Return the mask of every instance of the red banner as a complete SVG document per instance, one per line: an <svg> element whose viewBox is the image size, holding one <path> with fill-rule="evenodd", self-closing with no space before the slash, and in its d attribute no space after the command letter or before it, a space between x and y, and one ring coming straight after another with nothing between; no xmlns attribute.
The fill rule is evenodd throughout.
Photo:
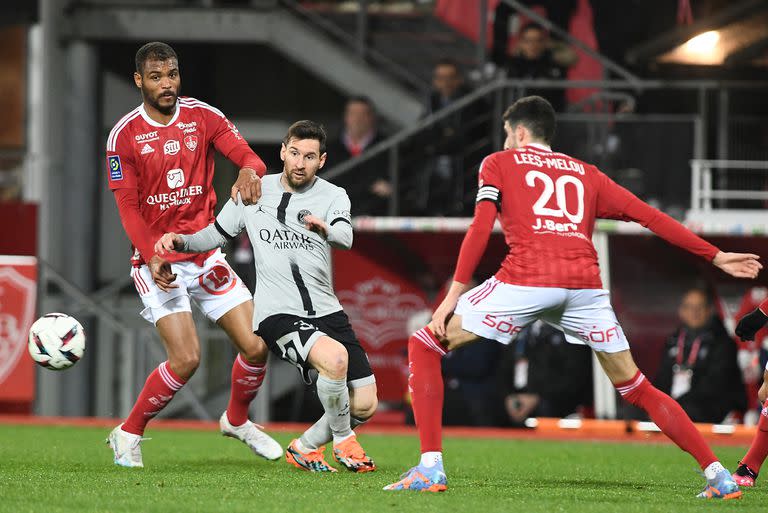
<svg viewBox="0 0 768 513"><path fill-rule="evenodd" d="M400 272L405 262L376 239L360 237L355 243L355 249L348 251L335 251L333 259L334 267L334 286L338 297L349 317L358 338L366 350L377 381L378 396L380 401L400 404L405 396L407 381L407 343L409 335L409 322L414 315L423 314L427 307L423 291L405 273ZM429 320L428 316L415 327L420 328Z"/></svg>
<svg viewBox="0 0 768 513"><path fill-rule="evenodd" d="M35 315L37 276L36 258L27 256L0 256L0 413L30 413L35 394L34 363L27 355L27 335Z"/></svg>

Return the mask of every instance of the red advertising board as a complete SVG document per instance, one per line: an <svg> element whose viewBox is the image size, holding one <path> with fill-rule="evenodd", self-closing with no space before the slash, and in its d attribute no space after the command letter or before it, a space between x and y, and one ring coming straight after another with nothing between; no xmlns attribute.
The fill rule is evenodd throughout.
<svg viewBox="0 0 768 513"><path fill-rule="evenodd" d="M35 393L34 364L27 356L27 334L35 316L37 276L37 265L35 257L25 256L0 256L0 413L29 413Z"/></svg>
<svg viewBox="0 0 768 513"><path fill-rule="evenodd" d="M377 381L378 396L380 401L399 404L405 397L407 377L407 343L409 335L409 321L414 314L423 314L427 307L423 291L405 275L399 272L402 262L393 255L383 258L388 253L377 250L377 240L356 241L356 248L351 251L335 251L333 259L334 269L334 289L349 318L358 338L366 350ZM424 326L423 321L417 328Z"/></svg>

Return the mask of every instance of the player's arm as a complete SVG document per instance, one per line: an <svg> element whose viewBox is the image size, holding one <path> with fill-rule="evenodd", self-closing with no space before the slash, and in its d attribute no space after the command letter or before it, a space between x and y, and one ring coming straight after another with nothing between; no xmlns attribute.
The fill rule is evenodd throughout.
<svg viewBox="0 0 768 513"><path fill-rule="evenodd" d="M312 215L307 215L303 220L307 229L320 235L327 240L332 247L340 249L351 249L353 241L353 229L351 221L351 203L346 192L342 192L335 199L330 206L327 214L325 220Z"/></svg>
<svg viewBox="0 0 768 513"><path fill-rule="evenodd" d="M668 242L688 251L705 259L734 277L754 279L762 268L758 255L743 253L726 253L695 234L669 216L645 203L630 192L614 182L601 172L599 177L601 181L599 187L597 217L637 222Z"/></svg>
<svg viewBox="0 0 768 513"><path fill-rule="evenodd" d="M768 312L768 299L765 299L756 309L742 317L735 328L735 334L744 341L751 341L755 339L756 333L768 323L768 315L765 314Z"/></svg>
<svg viewBox="0 0 768 513"><path fill-rule="evenodd" d="M241 201L238 205L231 200L225 204L214 223L193 234L186 234L166 233L155 243L155 251L161 255L167 252L199 253L208 251L225 245L237 235L243 228L244 206Z"/></svg>
<svg viewBox="0 0 768 513"><path fill-rule="evenodd" d="M140 204L137 185L137 175L132 156L130 143L126 144L119 133L108 142L107 151L108 183L110 188L113 192L123 227L129 239L146 263L151 273L152 278L161 290L165 291L178 287L172 283L176 277L169 263L155 254L152 243L157 234L147 224L140 212Z"/></svg>
<svg viewBox="0 0 768 513"><path fill-rule="evenodd" d="M466 291L467 287L487 246L496 217L501 207L501 192L496 184L500 184L496 162L492 157L487 157L481 165L480 174L480 186L478 192L473 220L464 238L460 249L453 281L444 299L434 313L432 319L432 327L437 337L444 337L447 318L453 313L460 296Z"/></svg>
<svg viewBox="0 0 768 513"><path fill-rule="evenodd" d="M210 124L214 127L211 142L216 150L239 167L239 175L231 190L231 200L236 201L239 192L243 202L247 205L256 203L261 195L261 179L266 173L266 166L262 160L250 147L240 134L236 127L221 113L206 110L204 114Z"/></svg>

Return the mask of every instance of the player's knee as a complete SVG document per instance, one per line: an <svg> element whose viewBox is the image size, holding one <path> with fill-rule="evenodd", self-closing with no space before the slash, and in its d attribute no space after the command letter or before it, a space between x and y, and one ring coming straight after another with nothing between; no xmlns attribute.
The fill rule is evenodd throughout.
<svg viewBox="0 0 768 513"><path fill-rule="evenodd" d="M336 379L341 379L346 378L348 366L348 354L345 348L340 344L338 344L339 347L333 349L333 351L329 355L327 369L329 373Z"/></svg>
<svg viewBox="0 0 768 513"><path fill-rule="evenodd" d="M200 361L200 354L191 352L169 358L169 364L172 370L182 379L187 380L193 376L199 365Z"/></svg>
<svg viewBox="0 0 768 513"><path fill-rule="evenodd" d="M374 395L356 400L351 404L350 415L363 421L370 419L374 414L378 405L378 398Z"/></svg>
<svg viewBox="0 0 768 513"><path fill-rule="evenodd" d="M261 338L254 336L254 340L243 350L242 355L246 362L253 365L260 365L266 363L269 351L265 343Z"/></svg>

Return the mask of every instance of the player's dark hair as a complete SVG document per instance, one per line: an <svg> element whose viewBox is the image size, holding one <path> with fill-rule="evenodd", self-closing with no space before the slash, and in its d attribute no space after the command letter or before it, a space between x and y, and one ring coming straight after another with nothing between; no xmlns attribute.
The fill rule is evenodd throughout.
<svg viewBox="0 0 768 513"><path fill-rule="evenodd" d="M143 76L144 64L150 60L155 60L163 62L174 58L178 63L178 56L171 46L162 42L150 42L143 45L137 52L135 58L136 72Z"/></svg>
<svg viewBox="0 0 768 513"><path fill-rule="evenodd" d="M302 120L296 122L290 126L284 139L283 143L287 146L291 139L304 140L306 139L317 140L320 146L320 155L326 152L326 144L327 138L325 128L320 124L310 120Z"/></svg>
<svg viewBox="0 0 768 513"><path fill-rule="evenodd" d="M506 110L503 116L503 120L508 123L513 128L518 125L524 125L530 132L534 139L550 144L554 138L556 127L556 117L554 109L547 100L539 96L528 96L518 100Z"/></svg>

